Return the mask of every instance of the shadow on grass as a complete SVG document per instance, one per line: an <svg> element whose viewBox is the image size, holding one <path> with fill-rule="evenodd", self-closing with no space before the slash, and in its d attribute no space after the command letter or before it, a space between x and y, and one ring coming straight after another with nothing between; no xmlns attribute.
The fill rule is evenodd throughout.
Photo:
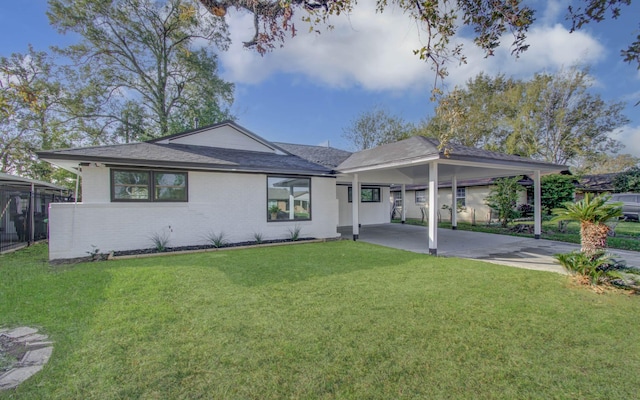
<svg viewBox="0 0 640 400"><path fill-rule="evenodd" d="M352 272L396 265L427 256L360 242L339 241L333 242L286 246L258 249L253 249L249 251L231 251L225 259L216 266L232 283L247 286L258 286L284 282L291 283L303 281L318 277L324 277L337 274L347 274Z"/></svg>

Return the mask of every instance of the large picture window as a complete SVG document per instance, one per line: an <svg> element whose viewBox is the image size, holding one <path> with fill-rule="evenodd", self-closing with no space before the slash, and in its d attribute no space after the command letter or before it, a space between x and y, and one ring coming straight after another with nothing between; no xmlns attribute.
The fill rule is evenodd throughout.
<svg viewBox="0 0 640 400"><path fill-rule="evenodd" d="M130 201L149 202L153 201L162 202L184 202L188 201L188 197L187 172L156 171L134 170L111 170L111 185L112 189L111 193L112 201Z"/></svg>
<svg viewBox="0 0 640 400"><path fill-rule="evenodd" d="M311 178L267 176L267 221L311 220Z"/></svg>
<svg viewBox="0 0 640 400"><path fill-rule="evenodd" d="M361 203L374 202L380 202L380 194L381 192L379 187L361 187ZM352 202L352 187L348 187L348 202Z"/></svg>

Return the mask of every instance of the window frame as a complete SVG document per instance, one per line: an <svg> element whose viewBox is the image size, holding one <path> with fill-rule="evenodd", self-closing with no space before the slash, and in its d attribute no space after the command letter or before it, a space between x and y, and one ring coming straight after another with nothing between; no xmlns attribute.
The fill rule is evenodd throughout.
<svg viewBox="0 0 640 400"><path fill-rule="evenodd" d="M162 203L183 203L189 201L189 175L188 171L163 170L138 169L112 168L110 170L110 192L111 202L151 203L149 202ZM148 177L148 184L146 185L148 194L148 199L134 199L116 198L115 183L115 175L117 172L138 173L146 173ZM156 174L175 174L184 175L185 179L184 184L185 194L184 199L156 199L156 187L155 180Z"/></svg>
<svg viewBox="0 0 640 400"><path fill-rule="evenodd" d="M423 190L415 190L415 203L418 204L426 204L427 202L427 190L425 189L421 189ZM422 201L419 200L419 196L418 193L422 193L422 195L421 195L423 199Z"/></svg>
<svg viewBox="0 0 640 400"><path fill-rule="evenodd" d="M466 187L458 187L456 190L456 207L466 207ZM462 190L462 196L459 195Z"/></svg>
<svg viewBox="0 0 640 400"><path fill-rule="evenodd" d="M360 203L379 203L383 200L381 199L382 195L381 187L371 186L362 186L360 192L361 190L360 197ZM362 192L365 190L374 190L378 191L377 200L363 200L362 196ZM348 203L352 203L353 196L352 193L352 186L348 186ZM373 193L372 191L372 199L374 198Z"/></svg>
<svg viewBox="0 0 640 400"><path fill-rule="evenodd" d="M287 222L312 221L312 177L306 176L282 175L266 175L266 197L265 210L268 212L266 217L267 223L274 222ZM309 197L308 206L308 210L309 218L295 218L295 197L293 206L294 208L294 219L271 219L269 211L271 200L269 197L269 191L270 187L269 180L271 178L297 179L299 180L303 179L308 181L308 193Z"/></svg>

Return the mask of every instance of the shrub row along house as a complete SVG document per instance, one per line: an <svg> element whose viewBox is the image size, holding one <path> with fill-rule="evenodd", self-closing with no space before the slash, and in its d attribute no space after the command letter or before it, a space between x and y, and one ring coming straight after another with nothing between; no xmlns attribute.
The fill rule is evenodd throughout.
<svg viewBox="0 0 640 400"><path fill-rule="evenodd" d="M446 155L432 138L416 137L354 153L327 147L300 145L270 142L233 122L226 122L140 143L44 151L38 153L40 158L82 176L81 202L70 204L51 204L49 256L51 260L82 257L96 248L103 252L132 250L153 247L150 238L163 233L174 247L204 244L212 233L223 233L232 242L253 241L257 234L266 240L287 238L294 227L300 230L302 236L325 239L339 238L338 227L351 226L354 240L358 238L360 226L388 223L391 218L389 201L391 185L398 185L403 193L408 185L426 185L429 220L437 219L439 182L448 182L456 193L458 180L483 179L522 174L533 176L536 235L540 235L540 175L565 171L565 166L455 145L448 146ZM437 228L431 223L424 243L432 254L437 254Z"/></svg>

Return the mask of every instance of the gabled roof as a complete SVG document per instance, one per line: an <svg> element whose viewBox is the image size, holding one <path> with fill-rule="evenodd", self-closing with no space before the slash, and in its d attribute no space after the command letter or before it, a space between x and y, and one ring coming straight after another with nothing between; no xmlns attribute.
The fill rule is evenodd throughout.
<svg viewBox="0 0 640 400"><path fill-rule="evenodd" d="M557 169L558 165L523 157L478 149L451 143L446 146L446 150L440 150L438 140L421 136L414 136L407 139L354 153L337 167L339 171L347 173L370 167L376 167L393 166L397 164L443 159L450 160L481 162L490 162L494 164L528 164L533 168L543 166L553 167Z"/></svg>
<svg viewBox="0 0 640 400"><path fill-rule="evenodd" d="M77 148L37 152L39 157L70 170L76 169L79 163L101 163L110 165L197 169L221 171L256 172L307 175L332 175L332 170L304 159L291 153L277 145L266 140L231 121L224 122L139 143L124 144Z"/></svg>
<svg viewBox="0 0 640 400"><path fill-rule="evenodd" d="M213 133L214 137L219 132L224 132L226 128L231 128L234 134L239 134L250 141L254 142L270 152L286 154L287 152L273 143L268 141L260 136L230 120L226 120L216 124L205 126L182 132L146 141L147 143L170 144L187 144L204 145L202 142L203 136ZM216 145L215 147L221 147L234 148L238 150L248 150L244 147L230 147L223 145ZM246 140L244 144L246 145Z"/></svg>
<svg viewBox="0 0 640 400"><path fill-rule="evenodd" d="M341 163L347 159L352 153L348 151L325 146L302 145L298 144L282 143L275 143L276 145L290 153L309 161L329 168L334 169Z"/></svg>
<svg viewBox="0 0 640 400"><path fill-rule="evenodd" d="M89 147L37 152L40 158L59 164L62 160L75 161L76 166L79 162L92 162L108 164L173 168L188 168L210 170L221 170L243 172L260 172L298 174L325 175L331 174L331 170L317 164L312 163L294 155L241 150L203 146L172 144L163 144L152 142Z"/></svg>

